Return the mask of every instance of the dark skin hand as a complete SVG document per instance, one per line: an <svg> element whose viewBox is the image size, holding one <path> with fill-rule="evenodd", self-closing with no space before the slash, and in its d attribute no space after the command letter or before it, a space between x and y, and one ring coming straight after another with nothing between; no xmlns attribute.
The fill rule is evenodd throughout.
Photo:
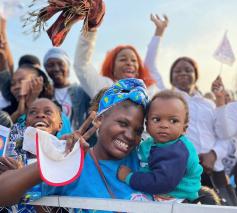
<svg viewBox="0 0 237 213"><path fill-rule="evenodd" d="M10 50L9 43L7 38L6 25L6 19L2 18L2 16L0 16L0 51L2 51L3 56L0 56L0 60L2 62L1 60L5 60L4 61L3 63L0 63L0 72L3 69L8 69L12 76L14 68L13 65L14 64L12 54ZM4 58L1 59L1 57L2 57Z"/></svg>
<svg viewBox="0 0 237 213"><path fill-rule="evenodd" d="M221 77L219 75L213 82L211 88L212 91L216 98L216 103L217 107L225 105L225 91L223 82Z"/></svg>
<svg viewBox="0 0 237 213"><path fill-rule="evenodd" d="M203 153L199 154L199 156L200 162L203 167L204 171L208 174L211 174L213 170L215 162L217 158L215 151L212 150L207 153Z"/></svg>
<svg viewBox="0 0 237 213"><path fill-rule="evenodd" d="M8 170L10 170L17 169L22 167L21 163L17 161L12 158L8 157L0 157L0 175Z"/></svg>
<svg viewBox="0 0 237 213"><path fill-rule="evenodd" d="M33 186L36 185L41 182L40 173L38 168L37 163L35 163L28 166L24 166L23 168L17 169L8 170L1 174L0 177L0 183L1 181L0 188L0 192L1 190L0 197L0 206L10 206L15 204L19 202L23 194L29 189Z"/></svg>
<svg viewBox="0 0 237 213"><path fill-rule="evenodd" d="M132 170L128 167L123 165L121 165L118 170L117 173L117 178L121 181L125 182L125 180L128 175L131 171Z"/></svg>
<svg viewBox="0 0 237 213"><path fill-rule="evenodd" d="M0 206L9 206L18 203L24 193L33 186L38 184L42 182L39 169L37 163L32 164L19 169L14 169L8 170L0 175ZM80 139L80 145L84 150L89 148L89 144L85 141L96 131L100 124L101 123L96 121L92 122L96 116L96 112L93 112L86 121L82 124L81 128L72 134L67 136L63 137L63 139L69 139L69 145L68 147L69 153L72 149L75 143ZM93 127L88 130L90 123L93 123Z"/></svg>
<svg viewBox="0 0 237 213"><path fill-rule="evenodd" d="M96 116L96 114L94 111L90 113L90 115L84 122L79 129L79 130L74 131L72 134L68 135L64 135L61 139L67 140L66 149L65 153L68 154L71 152L76 142L79 142L82 149L84 149L85 153L89 148L89 144L85 141L87 140L92 136L99 127L100 125L100 121L95 120ZM93 124L93 128L92 126L90 129L88 129L91 123Z"/></svg>
<svg viewBox="0 0 237 213"><path fill-rule="evenodd" d="M79 129L80 130L76 130L73 134L68 135L64 135L61 139L67 140L66 150L66 154L69 154L72 150L75 144L78 142L80 143L81 148L83 148L85 152L89 149L89 144L85 141L88 140L90 138L99 127L100 124L99 121L95 121L96 115L95 111L91 112L89 117L85 120ZM56 208L50 207L50 212L60 212L60 208ZM37 212L45 212L44 209L39 207L37 210ZM93 128L92 126L90 129L88 129L91 123L93 124Z"/></svg>

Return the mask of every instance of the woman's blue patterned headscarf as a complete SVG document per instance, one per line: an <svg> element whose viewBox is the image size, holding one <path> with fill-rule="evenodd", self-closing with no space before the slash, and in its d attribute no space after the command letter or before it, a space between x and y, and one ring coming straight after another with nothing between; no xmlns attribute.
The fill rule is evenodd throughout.
<svg viewBox="0 0 237 213"><path fill-rule="evenodd" d="M146 90L146 87L143 81L139 79L133 78L128 78L126 79L122 79L117 82L110 87L104 94L101 99L99 104L99 108L97 114L101 114L105 111L112 107L114 105L123 101L127 100L131 100L131 101L143 106L145 109L148 102L148 98Z"/></svg>

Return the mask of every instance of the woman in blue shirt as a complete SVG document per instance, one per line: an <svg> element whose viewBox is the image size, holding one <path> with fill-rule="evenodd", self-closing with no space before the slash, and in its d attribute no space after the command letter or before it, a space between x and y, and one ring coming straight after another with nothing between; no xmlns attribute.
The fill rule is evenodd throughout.
<svg viewBox="0 0 237 213"><path fill-rule="evenodd" d="M122 199L133 199L135 191L125 184L117 179L116 175L118 167L123 164L129 166L136 171L138 168L138 160L134 151L135 148L140 142L143 129L144 114L147 98L144 84L141 80L133 79L123 79L114 84L110 89L108 89L100 101L98 113L98 118L101 122L98 132L97 143L91 151L86 153L83 169L81 175L76 181L69 185L62 187L51 187L43 185L43 195L47 195L51 194L58 195L64 195L90 197L109 198L114 197ZM21 169L8 171L0 176L1 183L0 188L1 193L0 198L0 205L10 205L16 203L29 188L42 182L37 164L32 164ZM96 166L97 161L107 182L110 187L110 192L106 187ZM16 175L19 178L15 179ZM9 187L12 189L10 192Z"/></svg>

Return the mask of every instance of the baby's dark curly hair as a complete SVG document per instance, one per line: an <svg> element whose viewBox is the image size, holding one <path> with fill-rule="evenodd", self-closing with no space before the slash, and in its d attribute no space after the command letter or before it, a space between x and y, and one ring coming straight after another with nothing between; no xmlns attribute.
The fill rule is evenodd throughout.
<svg viewBox="0 0 237 213"><path fill-rule="evenodd" d="M147 116L150 109L150 107L153 101L158 98L166 100L172 99L176 99L180 100L183 104L185 108L186 114L185 119L185 123L188 124L189 120L189 112L188 105L186 101L183 97L179 92L176 92L172 90L166 90L162 91L154 95L152 99L150 101L147 107L146 112L146 118L147 120Z"/></svg>

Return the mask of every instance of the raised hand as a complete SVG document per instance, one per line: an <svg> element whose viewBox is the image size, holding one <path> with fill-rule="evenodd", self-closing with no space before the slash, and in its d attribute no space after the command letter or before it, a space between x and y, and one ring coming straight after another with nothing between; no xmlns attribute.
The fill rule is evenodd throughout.
<svg viewBox="0 0 237 213"><path fill-rule="evenodd" d="M27 95L26 97L26 101L27 107L31 105L32 102L38 98L43 89L43 79L42 77L39 77L32 79L28 84L26 87L26 91L25 95Z"/></svg>
<svg viewBox="0 0 237 213"><path fill-rule="evenodd" d="M169 21L167 16L165 15L163 15L163 19L164 17L163 21L156 13L155 15L151 14L150 17L151 21L155 24L156 28L155 33L156 36L162 36L165 30L168 25L168 23Z"/></svg>
<svg viewBox="0 0 237 213"><path fill-rule="evenodd" d="M5 60L4 64L0 65L0 66L4 66L5 69L9 70L10 73L13 74L13 63L14 65L12 54L10 50L9 43L7 38L6 23L7 25L6 19L1 16L1 12L0 15L0 47L1 51L3 51L4 56Z"/></svg>
<svg viewBox="0 0 237 213"><path fill-rule="evenodd" d="M105 2L104 4L103 0L94 0L91 2L92 6L89 14L88 21L88 27L90 31L92 31L99 27L102 22L103 18L105 14Z"/></svg>
<svg viewBox="0 0 237 213"><path fill-rule="evenodd" d="M6 21L0 14L0 48L5 48L6 40Z"/></svg>
<svg viewBox="0 0 237 213"><path fill-rule="evenodd" d="M221 77L219 75L213 82L211 88L211 90L215 96L216 100L216 105L219 106L225 105L225 99L226 91L225 91L223 82Z"/></svg>
<svg viewBox="0 0 237 213"><path fill-rule="evenodd" d="M96 111L95 113L94 111L90 113L90 115L84 122L81 126L79 130L74 131L72 134L68 135L64 135L61 139L67 140L66 148L65 153L67 154L71 152L76 142L79 142L82 149L83 147L84 151L87 151L89 149L89 145L86 141L90 138L99 127L100 125L100 121L97 121L95 120L96 116ZM91 123L93 124L93 128L92 126L90 129L88 129Z"/></svg>

